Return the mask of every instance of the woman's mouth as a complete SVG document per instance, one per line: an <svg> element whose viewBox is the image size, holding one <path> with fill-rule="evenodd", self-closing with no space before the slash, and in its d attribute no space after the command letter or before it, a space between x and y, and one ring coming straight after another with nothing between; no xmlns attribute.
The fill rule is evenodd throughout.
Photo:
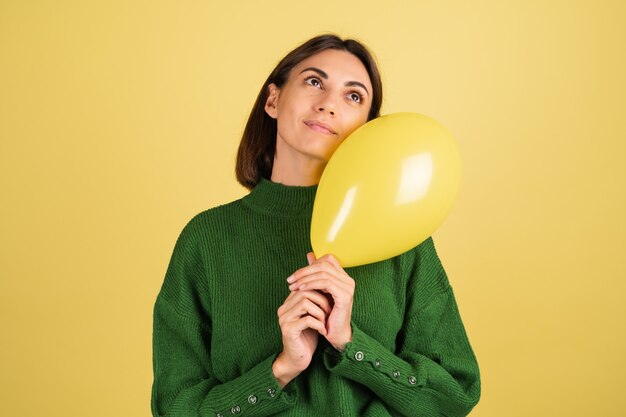
<svg viewBox="0 0 626 417"><path fill-rule="evenodd" d="M335 134L334 130L327 125L323 123L315 121L305 121L304 123L309 127L314 130L320 133L328 135L333 135Z"/></svg>

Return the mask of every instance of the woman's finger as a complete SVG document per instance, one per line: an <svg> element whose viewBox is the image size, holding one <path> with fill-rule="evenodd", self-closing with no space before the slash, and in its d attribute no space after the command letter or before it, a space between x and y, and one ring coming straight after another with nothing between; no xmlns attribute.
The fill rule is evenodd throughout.
<svg viewBox="0 0 626 417"><path fill-rule="evenodd" d="M307 289L313 289L322 290L339 296L339 292L353 292L354 285L354 281L349 277L341 279L325 271L320 271L299 279L289 286L289 289L293 291Z"/></svg>
<svg viewBox="0 0 626 417"><path fill-rule="evenodd" d="M287 282L291 283L306 276L323 271L333 274L338 274L338 272L334 266L329 262L325 261L321 262L318 260L310 265L299 269L294 272L291 276L287 278Z"/></svg>
<svg viewBox="0 0 626 417"><path fill-rule="evenodd" d="M302 301L296 304L289 310L287 310L279 320L292 321L299 319L299 318L308 314L323 322L326 320L327 314L318 306L309 299L303 299Z"/></svg>
<svg viewBox="0 0 626 417"><path fill-rule="evenodd" d="M291 292L285 301L285 302L278 310L278 314L279 316L283 315L290 310L304 299L307 299L323 310L326 315L330 314L332 308L327 298L322 294L318 292L314 291L299 291L297 292Z"/></svg>
<svg viewBox="0 0 626 417"><path fill-rule="evenodd" d="M325 336L327 333L325 323L317 319L310 315L306 315L297 320L288 322L281 326L281 330L284 335L292 335L296 332L299 336L299 333L307 329L313 329L317 331L321 334Z"/></svg>
<svg viewBox="0 0 626 417"><path fill-rule="evenodd" d="M316 260L319 262L327 262L334 266L333 267L342 272L345 273L345 271L335 256L331 254L327 254Z"/></svg>
<svg viewBox="0 0 626 417"><path fill-rule="evenodd" d="M313 275L323 273L333 276L337 280L349 284L352 279L340 266L338 268L331 262L336 262L336 260L332 261L328 258L323 261L318 260L313 264L307 267L299 269L287 279L291 289L295 288L297 283L301 282L304 279Z"/></svg>

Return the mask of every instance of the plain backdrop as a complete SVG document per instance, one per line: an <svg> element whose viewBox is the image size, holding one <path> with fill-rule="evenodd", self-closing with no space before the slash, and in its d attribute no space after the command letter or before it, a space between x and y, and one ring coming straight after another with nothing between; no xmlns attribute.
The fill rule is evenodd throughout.
<svg viewBox="0 0 626 417"><path fill-rule="evenodd" d="M460 146L464 169L460 193L451 214L433 236L481 369L483 391L472 417L624 416L626 412L623 377L626 370L625 306L626 178L626 3L619 1L336 1L125 1L0 0L0 370L1 414L8 416L148 416L152 375L152 309L177 237L188 220L198 212L246 195L234 178L234 159L243 126L261 85L281 57L304 40L326 31L357 38L373 49L382 71L385 90L383 113L413 111L435 118L451 132Z"/></svg>

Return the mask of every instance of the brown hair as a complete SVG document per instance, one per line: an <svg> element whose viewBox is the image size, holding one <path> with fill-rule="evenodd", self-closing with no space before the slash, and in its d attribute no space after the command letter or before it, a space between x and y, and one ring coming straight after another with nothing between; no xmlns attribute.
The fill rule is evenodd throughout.
<svg viewBox="0 0 626 417"><path fill-rule="evenodd" d="M272 171L275 151L277 131L277 122L266 113L265 106L268 95L268 87L272 82L280 89L288 79L291 69L304 60L318 53L328 49L344 50L353 54L362 62L370 78L373 90L371 106L368 116L368 121L379 117L382 100L382 84L380 74L374 59L366 47L358 41L353 39L343 39L333 34L325 34L310 39L287 54L278 64L264 83L257 97L245 127L238 151L236 163L236 177L239 183L249 189L254 188L260 181L262 177L269 179Z"/></svg>

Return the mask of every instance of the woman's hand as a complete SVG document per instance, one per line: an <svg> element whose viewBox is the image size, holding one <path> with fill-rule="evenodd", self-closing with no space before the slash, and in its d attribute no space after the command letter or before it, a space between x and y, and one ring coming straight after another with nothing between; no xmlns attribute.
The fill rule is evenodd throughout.
<svg viewBox="0 0 626 417"><path fill-rule="evenodd" d="M316 260L313 253L308 253L309 266L299 269L287 280L290 284L290 288L294 293L307 292L315 290L329 295L332 302L332 309L326 320L326 333L321 333L338 351L343 351L346 344L352 340L351 317L355 284L354 280L347 274L333 255L325 255Z"/></svg>
<svg viewBox="0 0 626 417"><path fill-rule="evenodd" d="M331 310L330 302L324 295L316 291L292 291L278 310L278 317L282 335L283 349L272 365L273 372L282 388L309 366L318 343L319 334L326 335L325 321Z"/></svg>

